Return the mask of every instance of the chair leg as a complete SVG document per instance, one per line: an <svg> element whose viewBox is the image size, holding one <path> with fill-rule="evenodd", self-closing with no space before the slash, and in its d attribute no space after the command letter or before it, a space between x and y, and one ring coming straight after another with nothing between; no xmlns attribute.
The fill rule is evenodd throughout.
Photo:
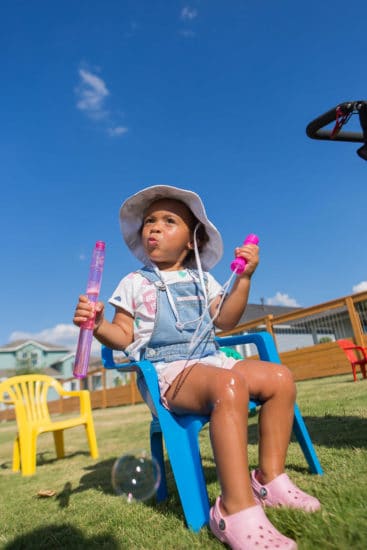
<svg viewBox="0 0 367 550"><path fill-rule="evenodd" d="M99 453L97 443L95 431L94 424L92 420L86 422L85 427L89 448L91 456L93 459L97 459L99 457Z"/></svg>
<svg viewBox="0 0 367 550"><path fill-rule="evenodd" d="M172 416L170 420L174 425L171 430L167 425L164 431L167 451L172 468L185 517L187 525L190 529L196 532L200 530L209 520L209 502L205 479L202 466L198 438L198 433L203 424L196 419L193 419L187 416L180 419L183 425L179 424Z"/></svg>
<svg viewBox="0 0 367 550"><path fill-rule="evenodd" d="M18 434L14 441L13 448L13 454L12 471L17 473L20 469L20 445L19 436Z"/></svg>
<svg viewBox="0 0 367 550"><path fill-rule="evenodd" d="M354 382L358 381L357 380L356 370L356 366L354 365L352 365L352 369Z"/></svg>
<svg viewBox="0 0 367 550"><path fill-rule="evenodd" d="M303 418L297 404L295 404L294 409L294 419L293 428L294 432L303 452L312 473L322 475L323 471L315 451L313 445Z"/></svg>
<svg viewBox="0 0 367 550"><path fill-rule="evenodd" d="M36 458L37 438L37 434L33 433L29 433L23 434L19 433L20 464L22 476L30 476L35 474L36 468Z"/></svg>
<svg viewBox="0 0 367 550"><path fill-rule="evenodd" d="M157 503L166 499L168 495L166 476L164 459L163 444L163 440L161 428L158 419L154 418L151 423L150 434L151 455L157 462L160 468L160 472L161 476L159 485L156 494Z"/></svg>
<svg viewBox="0 0 367 550"><path fill-rule="evenodd" d="M64 458L65 454L64 449L64 430L54 430L53 433L54 440L56 453L57 458Z"/></svg>

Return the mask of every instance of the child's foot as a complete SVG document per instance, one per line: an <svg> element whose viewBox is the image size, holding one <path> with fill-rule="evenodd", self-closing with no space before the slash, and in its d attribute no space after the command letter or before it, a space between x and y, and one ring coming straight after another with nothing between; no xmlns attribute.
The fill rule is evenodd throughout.
<svg viewBox="0 0 367 550"><path fill-rule="evenodd" d="M318 499L302 491L292 483L288 476L284 473L278 476L267 484L261 484L257 478L258 470L251 471L251 483L256 503L266 506L274 507L281 506L300 509L309 512L313 512L320 509L321 505Z"/></svg>
<svg viewBox="0 0 367 550"><path fill-rule="evenodd" d="M282 535L270 522L267 518L261 506L256 505L231 515L223 516L220 510L220 497L218 497L215 504L210 511L210 527L212 532L220 541L229 545L232 550L297 550L297 546L296 542Z"/></svg>

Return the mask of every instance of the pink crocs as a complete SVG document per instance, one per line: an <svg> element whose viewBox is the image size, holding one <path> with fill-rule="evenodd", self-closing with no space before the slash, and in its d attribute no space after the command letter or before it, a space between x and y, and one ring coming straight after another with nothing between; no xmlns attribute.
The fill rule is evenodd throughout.
<svg viewBox="0 0 367 550"><path fill-rule="evenodd" d="M220 501L220 497L218 497L215 504L210 511L210 527L212 532L220 541L229 545L232 550L297 550L297 545L295 541L286 537L276 530L267 518L261 506L256 505L229 516L222 516L219 505Z"/></svg>
<svg viewBox="0 0 367 550"><path fill-rule="evenodd" d="M318 499L302 491L292 483L287 474L284 473L278 476L266 485L262 485L256 478L258 470L251 471L251 483L255 499L255 501L263 506L277 507L282 506L299 509L309 512L313 512L319 510L321 506Z"/></svg>

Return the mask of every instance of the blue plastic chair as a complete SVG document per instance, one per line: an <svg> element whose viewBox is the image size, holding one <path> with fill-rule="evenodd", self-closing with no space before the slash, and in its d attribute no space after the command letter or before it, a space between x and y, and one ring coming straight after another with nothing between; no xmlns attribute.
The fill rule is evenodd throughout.
<svg viewBox="0 0 367 550"><path fill-rule="evenodd" d="M209 520L209 500L202 466L198 436L201 429L209 420L209 416L198 416L192 415L178 416L170 412L161 405L157 375L153 365L150 361L146 360L135 362L116 364L113 357L113 350L102 345L102 361L105 368L139 372L143 374L151 399L157 414L152 420L150 430L151 455L157 460L161 470L161 481L157 491L157 501L160 502L168 497L164 461L163 438L181 502L187 525L193 531L199 531ZM260 359L277 363L281 363L272 337L267 331L243 335L217 338L220 347L248 344L256 345ZM312 473L322 475L323 472L299 408L295 404L293 429ZM249 410L254 409L262 403L252 400L249 405Z"/></svg>

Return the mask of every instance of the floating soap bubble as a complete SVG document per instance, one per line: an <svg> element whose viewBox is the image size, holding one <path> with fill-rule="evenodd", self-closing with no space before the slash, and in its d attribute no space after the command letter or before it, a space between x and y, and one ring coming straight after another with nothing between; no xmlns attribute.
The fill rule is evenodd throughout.
<svg viewBox="0 0 367 550"><path fill-rule="evenodd" d="M134 501L145 501L154 495L160 483L161 477L161 472L158 462L145 451L143 450L136 453L131 452L122 456L115 461L112 470L112 486L117 495L122 496L130 503Z"/></svg>

